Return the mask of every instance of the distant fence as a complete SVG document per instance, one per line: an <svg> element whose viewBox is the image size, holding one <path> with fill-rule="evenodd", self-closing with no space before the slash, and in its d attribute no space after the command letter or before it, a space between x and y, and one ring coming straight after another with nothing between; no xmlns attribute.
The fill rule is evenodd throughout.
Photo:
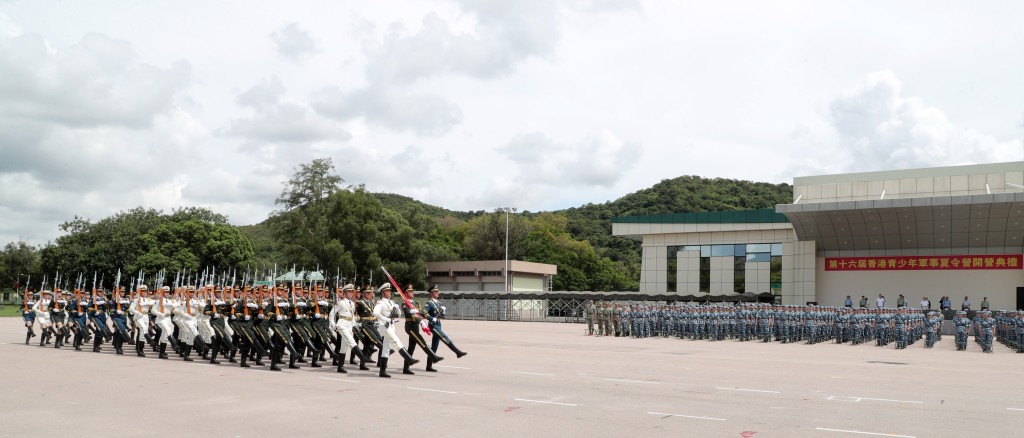
<svg viewBox="0 0 1024 438"><path fill-rule="evenodd" d="M589 300L625 305L644 302L654 304L661 304L683 302L696 304L710 302L749 302L767 298L753 294L743 294L697 297L672 293L604 292L567 292L563 291L533 292L518 291L508 292L450 292L441 292L440 296L446 307L446 319L459 319L495 321L552 322L580 323L585 321L585 309Z"/></svg>

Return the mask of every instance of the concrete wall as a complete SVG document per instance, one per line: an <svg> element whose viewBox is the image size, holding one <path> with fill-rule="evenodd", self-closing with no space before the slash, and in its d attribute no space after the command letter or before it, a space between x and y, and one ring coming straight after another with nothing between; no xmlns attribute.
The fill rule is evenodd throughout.
<svg viewBox="0 0 1024 438"><path fill-rule="evenodd" d="M903 293L909 306L918 307L921 299L926 296L933 302L933 308L938 309L938 299L945 295L951 298L954 309L959 309L964 296L970 296L973 309L979 309L983 297L987 296L993 310L1016 308L1016 287L1024 287L1024 270L976 271L899 271L843 272L825 271L825 258L818 258L816 262L818 300L821 305L842 306L846 295L850 295L856 306L861 295L868 296L871 308L879 293L884 294L888 307L895 307L898 295Z"/></svg>

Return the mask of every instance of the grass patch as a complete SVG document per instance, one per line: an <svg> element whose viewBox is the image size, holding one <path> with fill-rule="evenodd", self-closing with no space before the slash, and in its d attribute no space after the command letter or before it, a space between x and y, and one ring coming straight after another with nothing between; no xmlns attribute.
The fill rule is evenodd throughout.
<svg viewBox="0 0 1024 438"><path fill-rule="evenodd" d="M22 313L20 306L10 305L3 305L3 309L0 309L0 317L20 317Z"/></svg>

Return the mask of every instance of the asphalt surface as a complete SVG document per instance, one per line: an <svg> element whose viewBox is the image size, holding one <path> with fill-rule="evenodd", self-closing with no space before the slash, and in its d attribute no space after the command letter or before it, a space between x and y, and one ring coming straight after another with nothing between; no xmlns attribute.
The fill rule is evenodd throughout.
<svg viewBox="0 0 1024 438"><path fill-rule="evenodd" d="M997 344L994 354L983 354L972 340L967 352L955 352L952 337L946 336L934 349L926 350L920 341L906 350L862 345L721 342L584 336L582 324L446 321L446 331L469 356L459 359L445 349L438 373L423 373L425 361L413 367L417 375L402 375L398 355L390 366L392 380L348 365L349 374L339 374L331 367L268 372L266 366L243 369L234 364L185 363L175 356L168 360L115 355L108 344L102 353L49 348L25 346L20 317L0 319L0 357L4 369L0 436L213 436L220 437L417 435L471 437L543 437L670 436L701 437L908 437L1021 436L1024 425L1024 356Z"/></svg>

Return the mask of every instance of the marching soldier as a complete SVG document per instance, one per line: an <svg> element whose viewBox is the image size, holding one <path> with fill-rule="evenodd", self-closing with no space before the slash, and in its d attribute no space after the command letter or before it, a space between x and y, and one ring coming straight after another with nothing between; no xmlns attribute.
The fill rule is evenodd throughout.
<svg viewBox="0 0 1024 438"><path fill-rule="evenodd" d="M234 306L230 309L234 318L241 352L241 361L239 366L243 368L249 368L250 366L247 362L252 354L255 353L255 363L260 366L263 365L261 359L263 355L264 349L257 337L254 328L254 315L259 312L259 305L249 297L247 289L238 300L236 300ZM234 352L232 352L230 357L234 358ZM234 345L228 345L230 348Z"/></svg>
<svg viewBox="0 0 1024 438"><path fill-rule="evenodd" d="M123 344L131 339L128 329L127 312L131 304L129 299L123 295L123 288L115 285L114 301L112 305L110 318L113 323L115 329L114 334L113 344L116 354L123 355Z"/></svg>
<svg viewBox="0 0 1024 438"><path fill-rule="evenodd" d="M374 308L373 316L376 318L378 331L383 335L379 364L380 370L379 376L386 378L392 377L386 371L391 347L397 347L397 349L408 365L412 365L419 362L408 353L397 336L395 328L400 313L397 305L391 299L391 285L386 283L380 287L381 298Z"/></svg>
<svg viewBox="0 0 1024 438"><path fill-rule="evenodd" d="M370 370L366 365L368 359L360 349L354 338L356 304L352 300L352 295L355 288L352 284L346 284L341 290L340 296L334 308L330 317L331 322L336 320L334 327L334 331L338 333L340 340L336 356L337 372L342 373L347 373L343 366L345 361L345 353L351 351L352 356L358 356L360 360L359 370Z"/></svg>
<svg viewBox="0 0 1024 438"><path fill-rule="evenodd" d="M375 363L372 357L376 349L382 348L383 338L377 328L377 322L374 313L375 304L373 298L373 292L374 290L372 286L367 286L362 290L363 298L356 302L356 312L359 318L359 330L364 344L363 351L367 363Z"/></svg>
<svg viewBox="0 0 1024 438"><path fill-rule="evenodd" d="M437 285L432 285L429 290L430 298L426 305L426 309L428 325L433 335L431 343L431 350L436 353L440 343L443 343L460 358L468 354L462 351L454 344L443 330L441 319L445 318L446 309L439 300L439 289ZM432 361L429 357L426 371L437 371L432 368Z"/></svg>
<svg viewBox="0 0 1024 438"><path fill-rule="evenodd" d="M130 304L129 311L132 316L135 327L135 341L136 353L138 357L145 357L144 348L147 337L150 324L149 316L153 301L149 297L148 289L146 285L140 285L138 289L135 301Z"/></svg>
<svg viewBox="0 0 1024 438"><path fill-rule="evenodd" d="M52 292L44 289L41 293L41 298L33 304L31 308L35 316L35 320L39 323L40 329L42 334L39 345L41 347L45 346L48 339L51 335L52 328L51 325L50 312Z"/></svg>
<svg viewBox="0 0 1024 438"><path fill-rule="evenodd" d="M80 293L76 297L72 308L73 310L72 315L75 331L75 335L73 343L74 349L77 351L81 351L81 346L85 341L88 332L87 321L87 314L89 303Z"/></svg>
<svg viewBox="0 0 1024 438"><path fill-rule="evenodd" d="M31 338L36 336L34 329L36 314L33 308L35 307L36 301L32 294L31 294L26 287L25 297L22 310L22 316L27 332L25 341L25 345L29 344Z"/></svg>
<svg viewBox="0 0 1024 438"><path fill-rule="evenodd" d="M168 359L166 352L167 344L175 342L172 337L174 329L171 318L173 313L174 307L172 302L165 296L171 289L167 286L163 286L158 292L158 297L155 303L150 307L150 311L155 317L154 322L157 333L157 343L159 347L159 359Z"/></svg>
<svg viewBox="0 0 1024 438"><path fill-rule="evenodd" d="M51 303L50 310L50 314L53 325L53 332L56 337L54 343L54 348L58 349L62 347L66 334L67 302L68 304L67 293L54 289L59 294Z"/></svg>
<svg viewBox="0 0 1024 438"><path fill-rule="evenodd" d="M403 315L405 319L404 327L405 331L409 336L409 347L408 349L410 356L414 355L417 345L424 350L428 358L428 366L433 363L440 362L444 358L436 355L435 350L428 348L427 344L420 332L420 328L421 324L425 326L428 324L422 317L423 312L419 304L413 300L414 292L412 285L408 285L406 292L406 298L411 305L404 302L401 306ZM411 364L408 360L404 362L403 374L414 374L409 368Z"/></svg>

